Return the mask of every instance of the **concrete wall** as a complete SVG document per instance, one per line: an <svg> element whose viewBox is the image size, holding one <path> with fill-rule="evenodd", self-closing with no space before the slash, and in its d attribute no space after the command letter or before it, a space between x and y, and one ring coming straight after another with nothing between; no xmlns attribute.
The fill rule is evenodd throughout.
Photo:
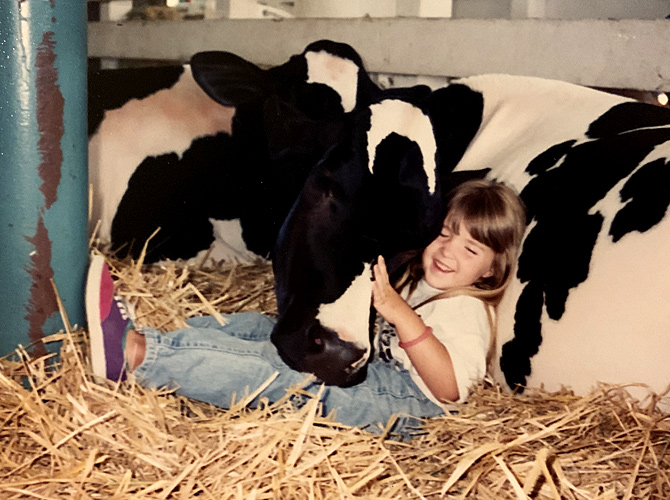
<svg viewBox="0 0 670 500"><path fill-rule="evenodd" d="M365 19L290 19L277 22L264 20L228 20L158 22L89 23L89 57L102 57L187 61L196 52L206 50L227 50L263 66L281 64L291 55L300 52L310 42L323 38L349 43L361 53L370 72L456 77L484 73L510 73L558 79L589 86L670 91L670 60L662 47L670 47L670 21L617 21L483 20L461 19ZM249 36L252 32L263 36Z"/></svg>
<svg viewBox="0 0 670 500"><path fill-rule="evenodd" d="M104 58L103 67L114 67L115 59L162 60L187 61L193 53L203 50L228 50L259 64L277 65L315 39L328 38L349 43L361 52L370 71L393 75L394 80L416 81L400 75L418 75L419 79L453 77L492 72L531 75L559 79L590 86L658 91L670 91L670 64L666 50L670 45L670 21L663 19L670 11L670 0L473 0L263 0L263 6L253 0L207 0L211 10L218 9L208 20L165 23L118 23L131 0L115 1L102 4L108 20L118 22L89 25L89 55ZM581 20L590 17L634 17L657 20L642 21ZM247 18L288 17L312 19L287 19L278 23L260 24ZM323 16L332 16L340 19L314 19ZM423 16L443 19L418 19ZM248 35L263 32L262 37ZM549 20L563 17L571 20ZM227 19L215 19L224 14Z"/></svg>
<svg viewBox="0 0 670 500"><path fill-rule="evenodd" d="M453 0L453 9L452 18L504 19L542 18L547 19L662 19L670 14L670 0Z"/></svg>
<svg viewBox="0 0 670 500"><path fill-rule="evenodd" d="M510 2L506 0L499 1L483 0L453 0L452 7L452 17L464 19L496 19L494 18L506 19L510 18Z"/></svg>
<svg viewBox="0 0 670 500"><path fill-rule="evenodd" d="M451 17L465 19L522 19L533 18L556 19L663 19L670 14L670 0L469 0L261 0L193 0L206 2L210 18L228 17L245 19L271 17L321 18L370 17L376 18L397 17ZM132 0L113 0L102 4L102 9L109 14L109 18L102 16L102 20L116 20L121 18L118 13L128 9L124 6ZM134 4L165 4L165 0L134 0ZM171 6L179 0L169 0Z"/></svg>
<svg viewBox="0 0 670 500"><path fill-rule="evenodd" d="M541 17L549 19L662 19L670 14L670 0L541 0L543 11Z"/></svg>

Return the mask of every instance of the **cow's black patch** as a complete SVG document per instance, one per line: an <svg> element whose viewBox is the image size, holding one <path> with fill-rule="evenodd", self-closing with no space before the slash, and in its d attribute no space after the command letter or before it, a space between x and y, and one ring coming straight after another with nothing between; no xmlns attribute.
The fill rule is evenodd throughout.
<svg viewBox="0 0 670 500"><path fill-rule="evenodd" d="M164 66L160 67L133 68L110 70L100 70L88 73L88 136L92 136L97 130L104 116L106 110L118 109L132 99L142 99L160 90L172 87L179 79L184 71L184 66Z"/></svg>
<svg viewBox="0 0 670 500"><path fill-rule="evenodd" d="M344 121L313 121L272 96L256 108L248 107L237 115L233 123L233 142L224 155L232 160L225 168L247 171L244 182L247 195L243 202L243 209L240 216L244 240L248 249L262 256L270 256L273 249L275 238L285 218L300 192L309 173L333 144L339 141L344 129Z"/></svg>
<svg viewBox="0 0 670 500"><path fill-rule="evenodd" d="M588 129L587 136L594 139L617 135L626 132L642 128L665 126L670 124L670 111L666 108L635 102L628 102L614 106L591 124Z"/></svg>
<svg viewBox="0 0 670 500"><path fill-rule="evenodd" d="M529 283L524 288L518 300L515 316L516 336L503 346L500 366L509 387L523 391L527 376L531 373L530 358L536 354L542 341L542 326L541 322L542 308L544 301L541 283Z"/></svg>
<svg viewBox="0 0 670 500"><path fill-rule="evenodd" d="M377 103L386 100L400 100L409 103L425 112L432 93L430 87L423 85L418 85L411 87L400 87L387 89L380 93L373 99L372 103Z"/></svg>
<svg viewBox="0 0 670 500"><path fill-rule="evenodd" d="M439 190L432 197L428 191L428 179L424 167L424 159L418 145L406 137L391 133L376 147L373 170L373 199L371 205L373 212L368 230L379 243L379 250L384 249L386 255L392 255L411 248L420 248L425 246L435 237L434 228L439 228L442 217Z"/></svg>
<svg viewBox="0 0 670 500"><path fill-rule="evenodd" d="M633 173L623 187L620 194L622 202L627 202L625 206L620 209L613 220L609 232L614 242L618 241L625 235L634 231L643 232L648 230L660 222L664 217L670 204L670 168L665 158L660 158L641 167Z"/></svg>
<svg viewBox="0 0 670 500"><path fill-rule="evenodd" d="M530 282L540 286L544 294L544 304L551 319L559 320L564 312L569 290L577 286L587 278L592 250L602 225L603 217L599 214L592 215L563 213L563 217L557 214L554 218L545 218L542 223L535 226L529 233L524 243L523 250L520 256L518 278L523 282Z"/></svg>
<svg viewBox="0 0 670 500"><path fill-rule="evenodd" d="M127 254L137 258L150 235L159 227L159 233L149 242L146 257L147 263L163 259L189 258L195 256L200 250L207 249L213 240L212 228L208 218L216 215L222 219L239 217L239 211L246 194L243 186L248 186L248 170L224 168L227 158L222 153L232 140L227 134L222 133L196 140L181 158L175 153L146 158L129 179L128 187L120 203L112 224L112 242L123 242L118 254L122 257Z"/></svg>
<svg viewBox="0 0 670 500"><path fill-rule="evenodd" d="M448 177L459 162L481 125L484 105L484 99L482 94L462 84L454 84L434 91L431 95L426 107L433 126L433 130L438 150L438 162L441 176Z"/></svg>
<svg viewBox="0 0 670 500"><path fill-rule="evenodd" d="M569 291L586 280L596 239L602 227L604 217L593 208L623 179L631 175L656 145L670 140L670 127L632 130L618 135L603 132L601 138L580 143L568 142L554 146L536 157L526 170L534 176L521 193L531 221L535 223L528 234L519 259L518 278L529 287L536 300L519 300L515 314L514 339L504 346L501 362L506 376L516 384L525 385L525 376L529 353L536 353L541 340L535 319L545 307L550 319L559 320L564 314ZM647 165L631 177L621 193L623 199L636 199L629 209L638 213L621 210L611 230L616 240L628 231L645 229L661 220L668 207L667 183L660 188L648 190L650 182L660 183L668 175L664 163ZM619 122L622 118L617 114L609 115L614 122L610 130L621 129ZM608 129L604 114L597 128L601 133ZM523 318L534 318L530 322Z"/></svg>

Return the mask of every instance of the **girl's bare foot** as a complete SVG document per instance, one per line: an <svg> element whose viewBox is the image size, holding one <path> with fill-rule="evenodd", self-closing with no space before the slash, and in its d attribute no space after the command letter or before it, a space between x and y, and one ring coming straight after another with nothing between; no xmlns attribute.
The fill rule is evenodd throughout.
<svg viewBox="0 0 670 500"><path fill-rule="evenodd" d="M127 331L125 353L128 369L131 373L139 366L141 365L145 357L146 345L145 336L132 329Z"/></svg>

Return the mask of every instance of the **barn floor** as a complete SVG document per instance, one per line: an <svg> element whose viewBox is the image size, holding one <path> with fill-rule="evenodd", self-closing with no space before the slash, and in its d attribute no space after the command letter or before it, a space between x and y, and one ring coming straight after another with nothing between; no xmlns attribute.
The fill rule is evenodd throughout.
<svg viewBox="0 0 670 500"><path fill-rule="evenodd" d="M161 391L143 389L132 380L118 384L94 379L87 364L87 332L76 329L46 338L45 342L62 341L59 362L42 358L32 359L23 349L0 361L0 498L163 499L205 498L210 499L452 498L467 499L670 499L670 417L655 410L653 394L643 404L631 399L622 387L601 387L583 398L566 391L552 394L534 390L521 396L504 393L494 384L482 384L458 413L428 420L420 435L408 444L340 425L319 415L316 398L297 411L286 400L260 409L247 409L244 394L232 410L222 410ZM111 260L122 292L135 305L138 322L166 329L182 326L185 316L245 310L275 311L271 269L267 264L225 266L210 272L173 263L150 268Z"/></svg>

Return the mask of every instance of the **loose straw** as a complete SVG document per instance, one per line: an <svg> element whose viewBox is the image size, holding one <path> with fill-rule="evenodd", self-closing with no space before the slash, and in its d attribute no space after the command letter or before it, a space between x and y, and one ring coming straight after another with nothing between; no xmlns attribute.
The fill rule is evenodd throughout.
<svg viewBox="0 0 670 500"><path fill-rule="evenodd" d="M583 397L564 391L527 390L521 395L513 395L487 380L475 389L467 404L454 405L454 412L427 420L411 442L396 441L390 432L392 422L379 422L381 435L342 425L322 414L321 390L311 395L298 386L288 390L285 397L273 404L262 399L262 387L250 387L243 398L228 411L175 395L171 389L143 389L132 376L127 382L109 382L93 376L88 362L88 333L65 322L67 331L47 336L45 343L64 341L58 357L31 358L22 348L0 361L0 499L48 498L237 499L324 499L339 498L400 499L607 500L643 498L664 500L670 497L670 417L658 410L658 402L669 403L667 394L650 394L643 403L632 398L624 386L599 386ZM276 314L271 265L263 261L247 264L216 263L210 268L176 261L154 265L120 260L105 254L121 295L132 305L138 322L168 330L185 326L184 319L202 314L223 315L240 309ZM295 406L295 397L308 403Z"/></svg>

